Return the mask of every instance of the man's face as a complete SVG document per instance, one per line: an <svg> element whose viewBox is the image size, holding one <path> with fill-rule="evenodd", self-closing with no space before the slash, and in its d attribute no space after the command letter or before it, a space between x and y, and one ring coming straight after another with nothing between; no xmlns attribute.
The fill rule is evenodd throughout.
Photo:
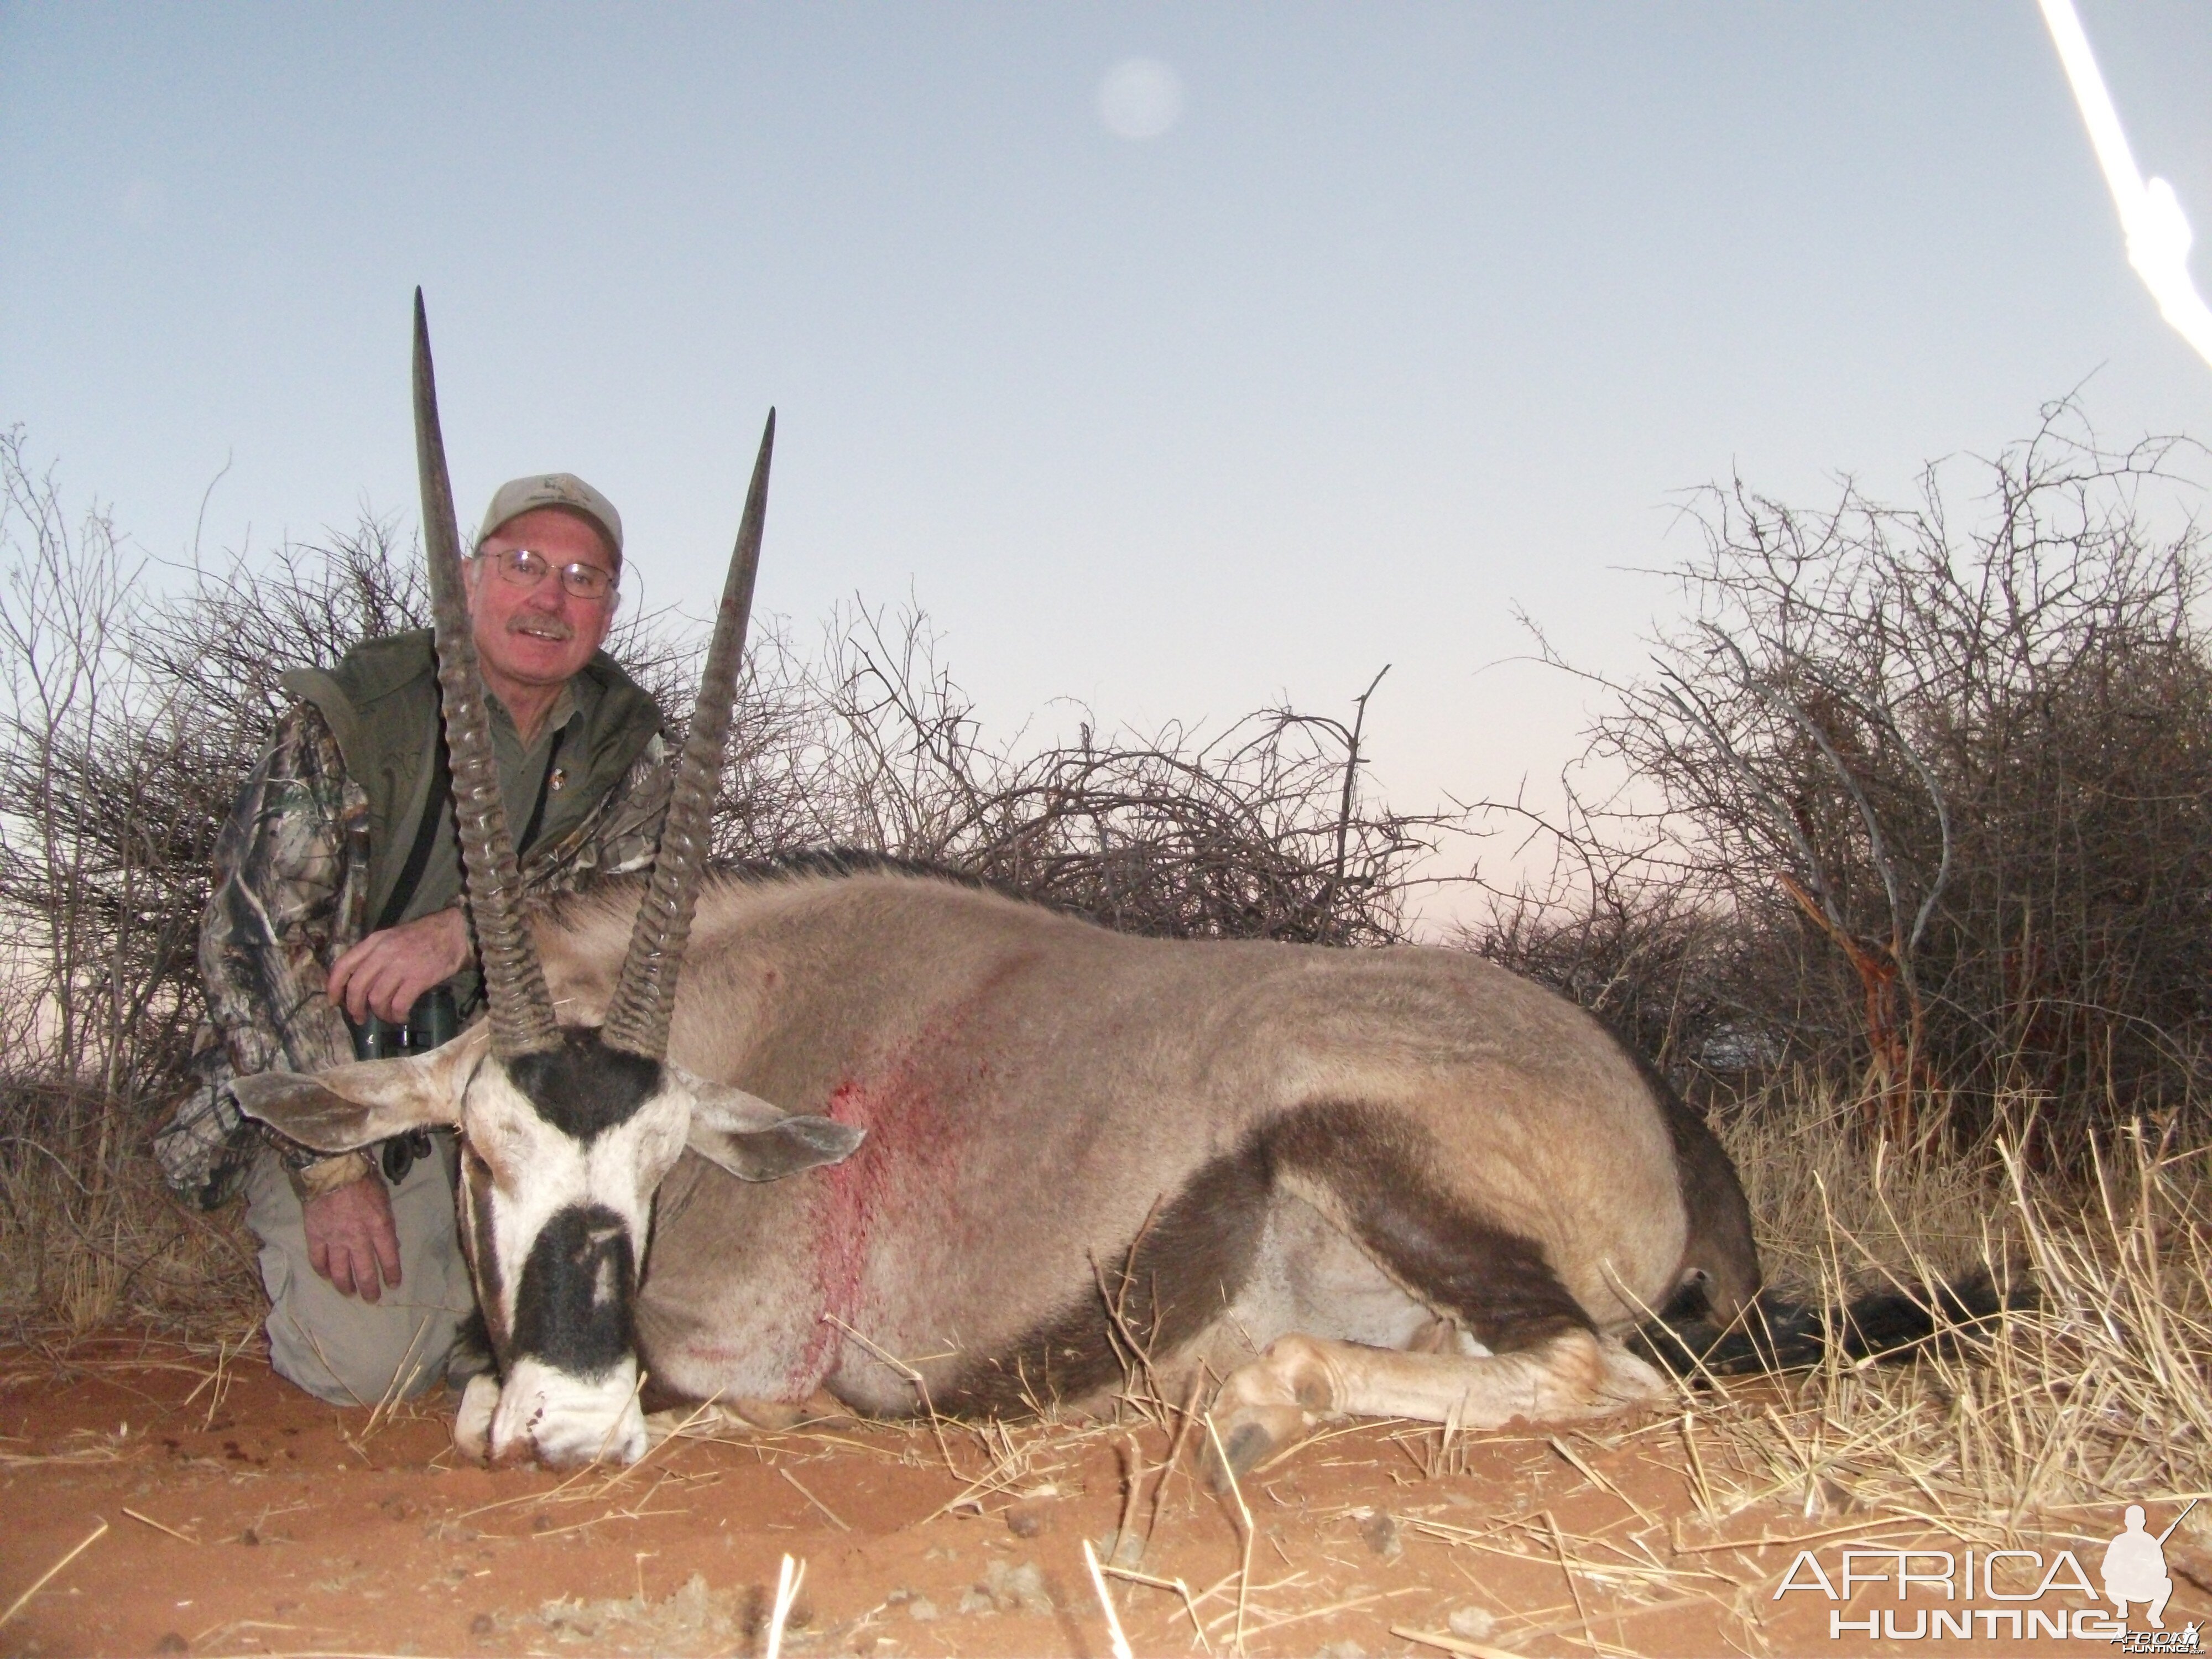
<svg viewBox="0 0 2212 1659"><path fill-rule="evenodd" d="M615 575L617 567L599 532L586 520L557 507L533 509L507 522L480 544L479 553L491 556L525 547L542 555L554 570L533 586L519 586L506 578L495 556L471 559L465 566L474 638L487 683L495 693L505 686L544 689L567 683L590 659L606 637L615 610L614 592L593 600L568 592L558 573L570 563L582 563Z"/></svg>

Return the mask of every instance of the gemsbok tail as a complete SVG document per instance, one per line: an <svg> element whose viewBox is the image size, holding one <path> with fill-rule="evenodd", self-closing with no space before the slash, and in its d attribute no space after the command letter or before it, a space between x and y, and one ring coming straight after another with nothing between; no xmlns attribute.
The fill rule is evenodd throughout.
<svg viewBox="0 0 2212 1659"><path fill-rule="evenodd" d="M1902 1364L1929 1354L1970 1359L1979 1356L2004 1314L2036 1305L2033 1286L2018 1284L2002 1290L1986 1269L1929 1285L1913 1285L1866 1294L1840 1306L1820 1306L1794 1300L1771 1290L1762 1291L1738 1318L1724 1324L1714 1317L1701 1297L1689 1291L1637 1331L1630 1345L1648 1359L1678 1376L1692 1379L1808 1370L1836 1355L1849 1362Z"/></svg>

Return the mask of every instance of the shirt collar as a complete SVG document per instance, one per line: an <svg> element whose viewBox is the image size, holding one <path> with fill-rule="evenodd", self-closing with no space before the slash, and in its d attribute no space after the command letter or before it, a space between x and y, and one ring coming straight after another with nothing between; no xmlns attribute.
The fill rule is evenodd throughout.
<svg viewBox="0 0 2212 1659"><path fill-rule="evenodd" d="M576 693L576 682L573 679L562 686L551 706L538 734L537 741L542 742L550 734L566 728L582 715L584 711ZM497 694L486 687L485 696L498 723L520 742L520 732L510 713Z"/></svg>

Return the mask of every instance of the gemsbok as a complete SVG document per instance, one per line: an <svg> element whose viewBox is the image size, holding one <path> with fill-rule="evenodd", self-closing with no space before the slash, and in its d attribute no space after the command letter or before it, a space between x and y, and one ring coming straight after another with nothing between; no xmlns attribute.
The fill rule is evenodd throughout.
<svg viewBox="0 0 2212 1659"><path fill-rule="evenodd" d="M1211 1409L1231 1468L1241 1471L1334 1415L1389 1414L1481 1428L1614 1413L1668 1386L1622 1339L1660 1311L1698 1307L1725 1325L1760 1288L1749 1214L1734 1169L1706 1126L1593 1018L1551 992L1465 953L1130 938L940 874L834 854L710 872L704 854L763 532L775 415L763 436L655 869L524 915L462 594L459 542L419 292L413 362L419 459L442 690L471 910L489 1001L489 1019L432 1054L242 1081L246 1109L301 1144L336 1152L427 1124L460 1131L460 1225L496 1366L465 1392L456 1436L471 1452L565 1462L638 1457L648 1443L640 1366L671 1396L738 1406L830 1396L860 1413L994 1413L1106 1400L1139 1357L1165 1392L1223 1377Z"/></svg>

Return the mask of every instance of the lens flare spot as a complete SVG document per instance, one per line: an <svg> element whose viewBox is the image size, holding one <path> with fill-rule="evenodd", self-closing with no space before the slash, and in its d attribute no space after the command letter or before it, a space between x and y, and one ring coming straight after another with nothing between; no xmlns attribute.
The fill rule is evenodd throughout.
<svg viewBox="0 0 2212 1659"><path fill-rule="evenodd" d="M1171 66L1152 58L1132 58L1113 64L1102 78L1097 92L1097 106L1101 120L1110 132L1124 139L1140 141L1161 137L1177 124L1183 110L1184 91L1181 78Z"/></svg>

